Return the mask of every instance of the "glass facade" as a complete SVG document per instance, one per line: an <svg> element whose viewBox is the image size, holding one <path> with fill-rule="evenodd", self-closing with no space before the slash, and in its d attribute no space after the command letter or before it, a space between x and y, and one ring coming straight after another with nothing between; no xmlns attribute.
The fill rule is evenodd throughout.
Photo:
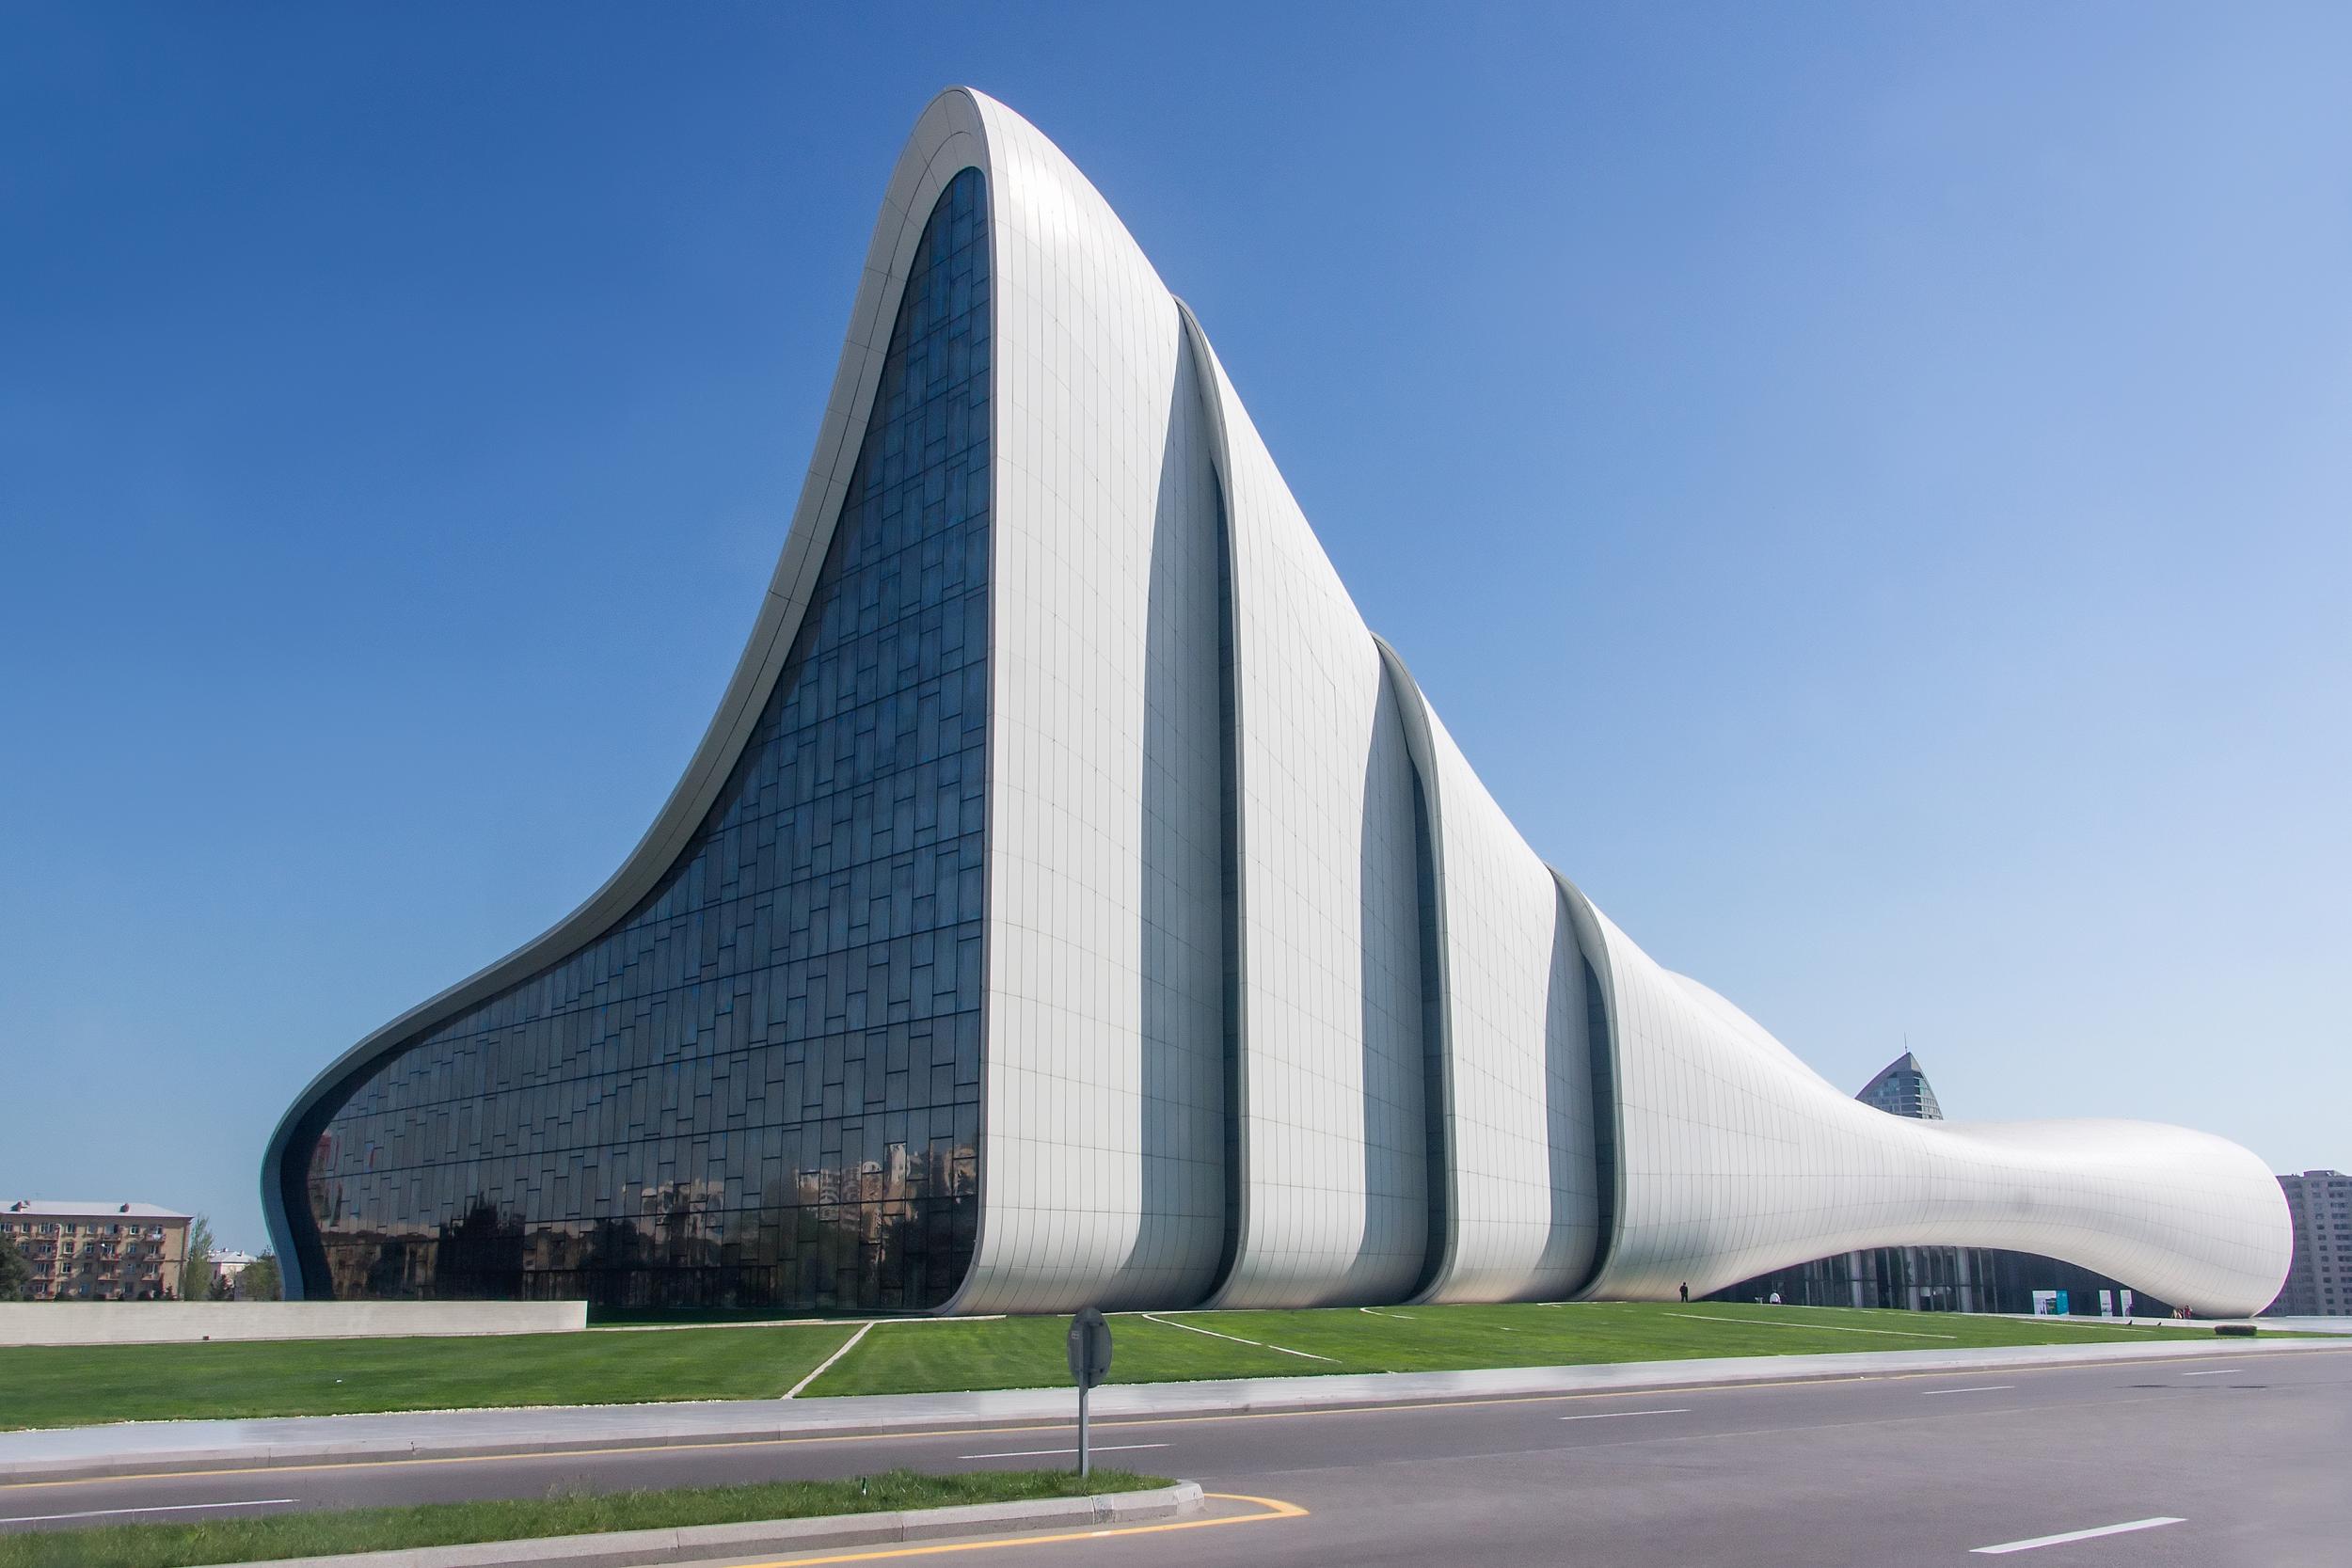
<svg viewBox="0 0 2352 1568"><path fill-rule="evenodd" d="M2172 1305L2142 1292L2130 1293L2119 1280L2058 1259L2002 1249L1900 1246L1839 1254L1747 1279L1707 1297L1712 1301L1764 1303L1776 1293L1786 1305L1899 1308L1917 1310L2030 1314L2037 1291L2066 1291L2075 1315L2098 1316L2102 1291L2112 1310L2121 1311L2125 1301L2140 1315L2167 1315Z"/></svg>
<svg viewBox="0 0 2352 1568"><path fill-rule="evenodd" d="M1893 1115L1918 1119L1944 1119L1938 1101L1915 1055L1908 1052L1883 1069L1857 1094L1856 1099Z"/></svg>
<svg viewBox="0 0 2352 1568"><path fill-rule="evenodd" d="M418 1037L360 1080L333 1110L310 1152L306 1193L317 1241L311 1292L338 1297L580 1297L611 1305L913 1310L939 1305L963 1278L975 1244L983 1037L991 309L986 193L980 173L966 168L941 194L918 245L844 506L803 626L750 741L701 828L659 887L613 928L567 958Z"/></svg>

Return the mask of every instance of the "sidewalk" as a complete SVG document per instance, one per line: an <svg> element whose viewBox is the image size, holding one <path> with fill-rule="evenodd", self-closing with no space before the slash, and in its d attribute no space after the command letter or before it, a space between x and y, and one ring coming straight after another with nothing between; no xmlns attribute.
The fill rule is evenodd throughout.
<svg viewBox="0 0 2352 1568"><path fill-rule="evenodd" d="M138 1423L0 1433L0 1483L192 1470L613 1448L1074 1420L1074 1392L1064 1387L944 1394L500 1409ZM2221 1339L1748 1356L1561 1367L1104 1386L1092 1396L1096 1420L1352 1406L2069 1366L2096 1363L2352 1351L2345 1339Z"/></svg>
<svg viewBox="0 0 2352 1568"><path fill-rule="evenodd" d="M1053 1529L1110 1533L1148 1532L1156 1522L1199 1517L1208 1511L1200 1485L1187 1481L1143 1491L719 1525L664 1528L552 1537L532 1537L276 1560L278 1568L639 1568L645 1564L693 1563L731 1564L787 1551L796 1555L837 1548L930 1543L923 1551L954 1551L963 1544L998 1543L998 1537ZM860 1552L814 1560L837 1561L899 1553Z"/></svg>
<svg viewBox="0 0 2352 1568"><path fill-rule="evenodd" d="M2172 1329L2207 1327L2226 1323L2256 1328L2264 1334L2321 1334L2352 1337L2352 1316L2264 1317L2249 1319L2204 1319L2185 1320L2142 1315L2102 1317L2091 1315L2055 1316L2040 1314L2004 1313L1992 1315L2043 1325L2077 1324L2088 1327L2113 1327L2119 1325Z"/></svg>

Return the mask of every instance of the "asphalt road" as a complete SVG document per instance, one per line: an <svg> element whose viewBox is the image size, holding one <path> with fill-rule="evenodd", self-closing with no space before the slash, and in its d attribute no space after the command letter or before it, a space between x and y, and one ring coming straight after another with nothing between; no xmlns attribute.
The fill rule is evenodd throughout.
<svg viewBox="0 0 2352 1568"><path fill-rule="evenodd" d="M1216 1525L1040 1543L1003 1542L966 1555L977 1561L1120 1565L1496 1563L1611 1568L1614 1565L1963 1563L1981 1548L2152 1520L2178 1521L2006 1552L2037 1563L2344 1568L2352 1562L2352 1350L2054 1369L1297 1413L1097 1422L1100 1461L1305 1510L1287 1518L1258 1503L1219 1502ZM1071 1427L1030 1426L593 1453L344 1465L0 1487L0 1530L385 1503L854 1475L901 1465L929 1469L1045 1466L1071 1462Z"/></svg>

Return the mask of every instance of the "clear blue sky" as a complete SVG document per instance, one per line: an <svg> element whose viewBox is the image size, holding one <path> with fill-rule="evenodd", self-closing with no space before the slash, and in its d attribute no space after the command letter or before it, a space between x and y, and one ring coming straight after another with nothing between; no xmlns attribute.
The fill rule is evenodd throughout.
<svg viewBox="0 0 2352 1568"><path fill-rule="evenodd" d="M317 1068L383 1021L542 929L618 864L681 769L734 663L794 499L882 189L905 132L936 88L969 82L1026 114L1086 168L1205 325L1370 622L1396 643L1522 832L1664 963L1706 979L1848 1088L1911 1042L1955 1116L2147 1116L2228 1133L2282 1170L2352 1160L2352 134L2344 8L2039 6L1311 8L1247 7L162 7L10 4L0 21L0 1196L132 1197L211 1212L226 1243L259 1245L258 1157L281 1107Z"/></svg>

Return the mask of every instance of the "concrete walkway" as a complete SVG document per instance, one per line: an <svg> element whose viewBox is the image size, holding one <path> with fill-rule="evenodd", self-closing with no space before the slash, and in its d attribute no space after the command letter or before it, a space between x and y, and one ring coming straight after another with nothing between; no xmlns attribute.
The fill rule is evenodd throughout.
<svg viewBox="0 0 2352 1568"><path fill-rule="evenodd" d="M1988 1315L2041 1324L2111 1328L2119 1325L2174 1329L2209 1327L2221 1323L2255 1328L2264 1334L2324 1334L2352 1337L2352 1316L2264 1317L2257 1319L2207 1319L2183 1320L2144 1315L2102 1318L2094 1315L2056 1316L2037 1314L2003 1313Z"/></svg>
<svg viewBox="0 0 2352 1568"><path fill-rule="evenodd" d="M1047 1530L1147 1534L1152 1522L1200 1516L1205 1511L1201 1486L1188 1481L1143 1491L721 1525L678 1527L553 1537L536 1537L278 1560L278 1568L639 1568L647 1564L695 1563L740 1564L745 1559L792 1553L797 1560L836 1561L903 1554L885 1550L811 1560L802 1553L930 1542L932 1551L954 1551L958 1543L993 1542L996 1537Z"/></svg>
<svg viewBox="0 0 2352 1568"><path fill-rule="evenodd" d="M0 1433L0 1483L203 1469L613 1448L1074 1420L1074 1391L1053 1388L843 1398L534 1407L217 1420L179 1420ZM1745 1356L1573 1366L1105 1386L1093 1395L1097 1418L1331 1408L1722 1385L1903 1375L2260 1354L2352 1353L2352 1343L2340 1339L2215 1339Z"/></svg>

